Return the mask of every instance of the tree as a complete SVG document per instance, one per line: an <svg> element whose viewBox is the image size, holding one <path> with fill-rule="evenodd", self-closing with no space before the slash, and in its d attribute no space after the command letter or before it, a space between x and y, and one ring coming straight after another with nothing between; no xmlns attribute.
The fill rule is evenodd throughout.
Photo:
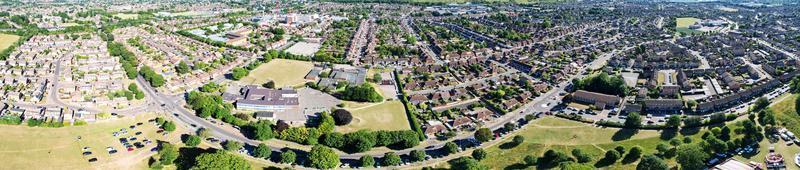
<svg viewBox="0 0 800 170"><path fill-rule="evenodd" d="M464 170L487 170L490 168L486 166L481 164L476 160L472 158L466 157L461 157L447 162L451 165L451 169Z"/></svg>
<svg viewBox="0 0 800 170"><path fill-rule="evenodd" d="M486 128L481 128L477 130L474 135L477 140L483 143L484 142L486 142L492 140L494 136L493 135L490 129Z"/></svg>
<svg viewBox="0 0 800 170"><path fill-rule="evenodd" d="M309 154L309 160L312 167L320 169L332 169L336 167L340 163L339 156L331 149L327 147L320 145L315 145L311 150Z"/></svg>
<svg viewBox="0 0 800 170"><path fill-rule="evenodd" d="M199 130L198 128L197 135L200 136L202 138L207 138L213 135L211 133L208 129L204 128L200 128Z"/></svg>
<svg viewBox="0 0 800 170"><path fill-rule="evenodd" d="M636 168L636 170L666 170L670 169L669 165L662 159L656 156L652 155L645 155L638 164Z"/></svg>
<svg viewBox="0 0 800 170"><path fill-rule="evenodd" d="M600 93L620 96L624 96L628 93L628 89L622 77L618 76L610 76L605 72L592 76L590 76L584 79L573 79L573 86L577 89Z"/></svg>
<svg viewBox="0 0 800 170"><path fill-rule="evenodd" d="M624 123L625 126L631 128L637 128L641 126L642 120L641 116L636 112L633 112L629 113Z"/></svg>
<svg viewBox="0 0 800 170"><path fill-rule="evenodd" d="M681 123L681 119L680 115L673 115L669 117L667 121L666 126L672 128L676 128L680 127Z"/></svg>
<svg viewBox="0 0 800 170"><path fill-rule="evenodd" d="M451 142L447 142L444 146L444 148L446 152L449 156L449 154L457 153L459 148L455 143Z"/></svg>
<svg viewBox="0 0 800 170"><path fill-rule="evenodd" d="M296 154L291 150L288 150L280 154L281 159L280 162L282 163L289 164L293 164L295 162L296 158Z"/></svg>
<svg viewBox="0 0 800 170"><path fill-rule="evenodd" d="M373 76L372 80L374 81L372 82L379 83L382 79L382 77L380 73L375 73Z"/></svg>
<svg viewBox="0 0 800 170"><path fill-rule="evenodd" d="M159 161L164 165L171 165L178 158L179 154L177 147L172 144L165 142L160 142L160 147L158 152L159 156Z"/></svg>
<svg viewBox="0 0 800 170"><path fill-rule="evenodd" d="M245 145L241 143L236 141L230 140L228 140L223 144L223 148L228 151L237 151Z"/></svg>
<svg viewBox="0 0 800 170"><path fill-rule="evenodd" d="M168 121L163 124L163 126L164 130L170 132L172 132L176 130L176 126L173 122L169 121Z"/></svg>
<svg viewBox="0 0 800 170"><path fill-rule="evenodd" d="M486 158L487 154L485 150L481 148L477 148L479 149L474 150L471 155L473 155L471 156L477 160L482 160Z"/></svg>
<svg viewBox="0 0 800 170"><path fill-rule="evenodd" d="M275 87L275 82L273 81L270 81L266 82L264 85L263 83L263 87L271 89L274 89Z"/></svg>
<svg viewBox="0 0 800 170"><path fill-rule="evenodd" d="M411 161L417 162L420 161L424 161L427 155L426 154L424 150L414 150L410 152L409 156L411 157Z"/></svg>
<svg viewBox="0 0 800 170"><path fill-rule="evenodd" d="M387 166L396 166L401 164L402 162L400 156L393 152L388 152L384 154L382 165Z"/></svg>
<svg viewBox="0 0 800 170"><path fill-rule="evenodd" d="M344 109L338 109L334 111L333 117L335 121L337 126L341 126L349 124L352 120L353 119L352 114L348 111Z"/></svg>
<svg viewBox="0 0 800 170"><path fill-rule="evenodd" d="M190 72L191 70L186 62L182 61L176 66L176 69L175 67L177 73L181 74L185 74Z"/></svg>
<svg viewBox="0 0 800 170"><path fill-rule="evenodd" d="M538 159L538 164L546 168L559 166L561 163L568 162L572 161L572 160L569 156L562 152L551 150L547 150L542 157Z"/></svg>
<svg viewBox="0 0 800 170"><path fill-rule="evenodd" d="M337 95L344 100L363 102L378 102L383 101L383 97L370 85L366 83L359 85L355 86L351 85L346 87L344 91Z"/></svg>
<svg viewBox="0 0 800 170"><path fill-rule="evenodd" d="M684 128L685 127L696 127L702 125L702 118L700 117L694 116L690 116L690 117L683 119Z"/></svg>
<svg viewBox="0 0 800 170"><path fill-rule="evenodd" d="M626 156L625 159L627 161L633 162L641 157L643 151L641 147L639 146L636 146L632 147Z"/></svg>
<svg viewBox="0 0 800 170"><path fill-rule="evenodd" d="M228 169L226 170L247 170L251 169L249 163L244 159L238 156L221 151L218 151L214 153L205 153L201 154L195 159L196 161L192 169L203 170Z"/></svg>
<svg viewBox="0 0 800 170"><path fill-rule="evenodd" d="M375 161L373 157L368 155L365 155L360 158L361 166L363 168L365 168L374 167Z"/></svg>
<svg viewBox="0 0 800 170"><path fill-rule="evenodd" d="M249 71L243 68L237 67L232 70L231 77L234 80L241 80L239 79L243 78L249 74Z"/></svg>
<svg viewBox="0 0 800 170"><path fill-rule="evenodd" d="M272 128L272 124L271 121L263 120L262 120L255 123L251 123L251 124L247 126L250 127L253 131L254 138L257 140L265 141L266 140L272 139L274 136Z"/></svg>
<svg viewBox="0 0 800 170"><path fill-rule="evenodd" d="M518 145L524 142L525 138L524 137L520 135L515 135L517 136L514 136L512 140L514 144Z"/></svg>
<svg viewBox="0 0 800 170"><path fill-rule="evenodd" d="M344 139L344 135L338 132L332 132L334 133L330 133L324 134L323 138L322 143L323 144L330 147L337 148L341 148L345 143Z"/></svg>
<svg viewBox="0 0 800 170"><path fill-rule="evenodd" d="M769 105L769 101L764 97L759 97L755 102L753 107L753 111L756 112L760 111L768 107Z"/></svg>
<svg viewBox="0 0 800 170"><path fill-rule="evenodd" d="M194 147L200 144L201 140L199 136L191 135L190 135L183 141L187 146Z"/></svg>
<svg viewBox="0 0 800 170"><path fill-rule="evenodd" d="M263 158L268 159L271 155L272 151L270 147L263 143L260 143L256 148L253 156L260 158Z"/></svg>
<svg viewBox="0 0 800 170"><path fill-rule="evenodd" d="M510 132L513 131L514 128L516 128L516 124L510 122L505 124L504 125L504 129L506 132Z"/></svg>
<svg viewBox="0 0 800 170"><path fill-rule="evenodd" d="M682 169L701 169L705 168L705 162L710 156L705 152L703 150L700 146L696 145L683 145L678 147L676 160L679 164Z"/></svg>
<svg viewBox="0 0 800 170"><path fill-rule="evenodd" d="M605 155L604 159L612 163L617 161L621 157L619 152L615 150L608 150L605 154Z"/></svg>
<svg viewBox="0 0 800 170"><path fill-rule="evenodd" d="M525 164L530 166L531 165L536 165L538 162L538 158L535 157L531 155L526 155L523 160Z"/></svg>
<svg viewBox="0 0 800 170"><path fill-rule="evenodd" d="M376 142L375 135L369 132L364 130L354 132L343 135L345 136L345 146L349 151L356 152L362 152L367 151L373 147L375 146Z"/></svg>
<svg viewBox="0 0 800 170"><path fill-rule="evenodd" d="M335 122L334 118L326 112L322 112L321 114L320 112L320 118L321 118L319 126L316 128L318 129L322 132L324 133L328 133L333 132L336 123Z"/></svg>
<svg viewBox="0 0 800 170"><path fill-rule="evenodd" d="M587 163L592 161L592 156L582 151L581 149L577 148L571 151L572 154L576 159L578 163Z"/></svg>

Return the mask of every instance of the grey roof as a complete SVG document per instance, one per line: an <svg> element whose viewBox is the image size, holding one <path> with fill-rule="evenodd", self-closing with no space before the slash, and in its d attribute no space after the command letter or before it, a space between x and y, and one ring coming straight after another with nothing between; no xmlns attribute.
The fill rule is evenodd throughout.
<svg viewBox="0 0 800 170"><path fill-rule="evenodd" d="M256 87L252 86L246 86L245 92L244 99L236 101L240 104L265 105L299 105L298 95L295 90L277 90L261 88Z"/></svg>

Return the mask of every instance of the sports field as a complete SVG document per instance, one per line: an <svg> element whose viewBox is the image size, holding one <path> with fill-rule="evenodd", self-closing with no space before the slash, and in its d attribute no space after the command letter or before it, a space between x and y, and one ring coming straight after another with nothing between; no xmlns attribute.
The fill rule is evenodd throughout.
<svg viewBox="0 0 800 170"><path fill-rule="evenodd" d="M347 109L353 114L353 119L351 123L345 126L337 127L336 131L344 133L363 129L374 130L406 130L410 129L407 116L405 112L403 104L397 100L387 101L378 104L364 105L359 105L356 107L352 107L354 105L347 105L351 107Z"/></svg>
<svg viewBox="0 0 800 170"><path fill-rule="evenodd" d="M273 59L272 61L261 65L257 68L251 71L249 75L239 81L250 84L262 84L267 82L270 80L275 81L275 86L278 87L301 85L306 82L305 76L313 67L313 63L304 61L280 59Z"/></svg>
<svg viewBox="0 0 800 170"><path fill-rule="evenodd" d="M73 126L58 128L29 127L24 125L0 125L0 159L5 160L4 168L13 169L112 169L120 168L127 169L146 169L146 160L155 152L149 152L151 148L156 146L155 141L164 140L174 143L179 142L179 133L173 133L165 137L156 133L157 127L147 121L155 117L154 114L140 114L139 116L88 124L83 126ZM143 148L128 152L112 133L122 128L127 129L128 134L119 137L137 137L139 142L146 138L154 142L147 145ZM117 153L110 155L105 149L110 146L117 150ZM83 156L83 147L90 147L89 151L93 153L88 156ZM127 127L138 122L144 123L134 130ZM91 163L87 161L91 158L98 158L97 162ZM142 135L135 135L134 132L142 132Z"/></svg>
<svg viewBox="0 0 800 170"><path fill-rule="evenodd" d="M20 37L16 35L6 34L1 34L0 32L0 51L4 50L9 47L18 40L19 40Z"/></svg>

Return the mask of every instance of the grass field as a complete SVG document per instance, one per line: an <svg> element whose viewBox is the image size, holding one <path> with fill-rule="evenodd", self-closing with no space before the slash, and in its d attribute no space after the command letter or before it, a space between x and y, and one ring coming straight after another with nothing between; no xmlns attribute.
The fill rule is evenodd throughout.
<svg viewBox="0 0 800 170"><path fill-rule="evenodd" d="M119 13L112 16L117 17L124 20L129 19L136 19L138 18L138 14L129 14L123 13Z"/></svg>
<svg viewBox="0 0 800 170"><path fill-rule="evenodd" d="M525 142L519 145L513 145L509 143L505 143L493 146L486 149L488 153L487 159L482 160L481 163L488 166L492 169L535 169L521 164L525 155L533 155L537 157L541 156L545 151L552 149L557 151L561 151L569 155L572 149L578 148L591 155L594 161L593 164L598 160L603 158L605 152L619 146L623 146L627 149L637 146L643 147L644 154L652 154L656 152L655 149L659 143L667 143L667 141L661 139L662 135L660 131L650 130L641 130L637 131L614 129L616 128L602 128L591 125L553 117L546 117L533 121L518 133L525 138ZM626 164L619 162L603 168L606 169L635 169L636 163L630 163ZM700 140L700 135L706 130L700 130L696 133L691 133L691 137L698 141ZM677 166L673 158L666 161L672 166ZM684 136L677 132L676 138L681 138Z"/></svg>
<svg viewBox="0 0 800 170"><path fill-rule="evenodd" d="M4 167L10 169L52 169L58 167L57 169L112 169L116 168L131 169L146 169L146 160L154 153L149 151L155 145L155 140L165 140L178 143L178 133L173 133L165 137L156 133L156 127L146 121L155 117L154 114L140 114L139 116L123 118L104 122L93 123L83 126L74 126L59 128L51 128L29 127L21 125L6 125L0 126L0 159L5 161ZM127 127L138 122L145 123L134 130L128 129L128 134L120 137L133 136L135 132L140 131L144 134L136 136L140 141L146 138L154 142L141 149L137 149L129 153L118 141L118 137L113 137L111 133ZM83 147L91 147L92 155L88 156L81 155ZM110 145L119 152L110 156L105 149ZM99 162L89 163L89 158L97 158ZM80 136L80 141L76 138Z"/></svg>
<svg viewBox="0 0 800 170"><path fill-rule="evenodd" d="M363 129L374 130L406 130L410 129L408 122L408 118L405 112L403 104L400 101L394 100L392 101L386 101L379 104L367 105L358 105L359 108L349 107L353 109L348 109L352 113L354 118L350 124L342 127L337 127L336 131L344 133Z"/></svg>
<svg viewBox="0 0 800 170"><path fill-rule="evenodd" d="M676 32L681 33L692 35L690 34L694 33L702 33L702 31L693 30L688 28L689 26L694 24L701 20L697 18L686 17L682 18L677 18L676 21Z"/></svg>
<svg viewBox="0 0 800 170"><path fill-rule="evenodd" d="M0 51L4 50L9 47L19 39L20 37L16 35L6 34L0 34Z"/></svg>
<svg viewBox="0 0 800 170"><path fill-rule="evenodd" d="M313 64L310 62L293 60L279 59L274 59L268 63L264 64L253 70L252 70L248 76L241 79L241 82L252 84L262 84L267 82L270 80L275 81L275 86L280 87L300 85L306 82L305 75L313 68Z"/></svg>

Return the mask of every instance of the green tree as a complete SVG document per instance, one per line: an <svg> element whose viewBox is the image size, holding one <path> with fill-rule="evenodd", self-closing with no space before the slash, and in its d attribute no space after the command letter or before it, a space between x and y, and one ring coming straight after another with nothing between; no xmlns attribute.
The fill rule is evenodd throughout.
<svg viewBox="0 0 800 170"><path fill-rule="evenodd" d="M518 145L523 143L525 139L524 137L520 135L515 135L517 136L514 136L512 140L514 144Z"/></svg>
<svg viewBox="0 0 800 170"><path fill-rule="evenodd" d="M631 128L637 128L641 126L642 120L641 116L636 112L633 112L629 113L624 123L625 126Z"/></svg>
<svg viewBox="0 0 800 170"><path fill-rule="evenodd" d="M576 148L571 151L572 154L576 159L578 163L587 163L592 161L592 156L584 152L580 149L578 148Z"/></svg>
<svg viewBox="0 0 800 170"><path fill-rule="evenodd" d="M477 130L474 135L477 140L481 142L485 142L490 141L494 137L490 129L486 128L481 128Z"/></svg>
<svg viewBox="0 0 800 170"><path fill-rule="evenodd" d="M340 163L339 156L331 149L327 147L320 145L315 145L311 150L309 154L309 160L312 167L320 169L332 169L336 167Z"/></svg>
<svg viewBox="0 0 800 170"><path fill-rule="evenodd" d="M245 145L241 143L236 141L230 140L228 140L223 144L223 148L228 151L237 151Z"/></svg>
<svg viewBox="0 0 800 170"><path fill-rule="evenodd" d="M353 132L351 133L345 134L346 148L353 152L362 152L367 151L376 145L376 142L375 135L369 132L364 130L360 130L360 131Z"/></svg>
<svg viewBox="0 0 800 170"><path fill-rule="evenodd" d="M393 152L386 152L383 158L382 165L387 166L396 166L401 164L402 162L400 156Z"/></svg>
<svg viewBox="0 0 800 170"><path fill-rule="evenodd" d="M281 159L280 162L283 163L287 164L291 164L295 163L296 157L296 152L295 154L292 150L288 150L280 154Z"/></svg>
<svg viewBox="0 0 800 170"><path fill-rule="evenodd" d="M669 117L667 121L666 126L672 128L676 128L680 127L681 123L681 119L680 115L673 115Z"/></svg>
<svg viewBox="0 0 800 170"><path fill-rule="evenodd" d="M656 156L652 155L645 155L638 164L636 168L636 170L666 170L670 169L669 165L662 159Z"/></svg>
<svg viewBox="0 0 800 170"><path fill-rule="evenodd" d="M250 124L249 127L251 127L254 132L254 136L256 140L264 141L267 140L272 139L274 136L272 128L272 121L262 120L255 123Z"/></svg>
<svg viewBox="0 0 800 170"><path fill-rule="evenodd" d="M160 147L158 152L159 156L159 161L164 165L169 165L173 164L176 159L178 158L179 154L177 147L172 144L165 142L160 142Z"/></svg>
<svg viewBox="0 0 800 170"><path fill-rule="evenodd" d="M459 148L455 143L451 142L447 142L444 146L444 148L446 152L446 153L450 154L457 153Z"/></svg>
<svg viewBox="0 0 800 170"><path fill-rule="evenodd" d="M551 150L549 150L544 153L542 157L538 159L538 164L546 168L556 167L560 166L560 164L567 162L571 162L572 160L569 156L562 152Z"/></svg>
<svg viewBox="0 0 800 170"><path fill-rule="evenodd" d="M190 136L186 137L184 141L183 141L187 146L194 147L200 144L201 142L201 140L199 136L192 135L188 135Z"/></svg>
<svg viewBox="0 0 800 170"><path fill-rule="evenodd" d="M769 101L764 97L759 97L755 102L753 107L753 111L756 112L760 111L768 107L769 105Z"/></svg>
<svg viewBox="0 0 800 170"><path fill-rule="evenodd" d="M526 155L523 160L525 164L530 166L532 165L536 165L538 162L538 158L531 155Z"/></svg>
<svg viewBox="0 0 800 170"><path fill-rule="evenodd" d="M705 169L705 161L710 157L700 146L696 145L683 145L678 147L676 160L680 165L681 169Z"/></svg>
<svg viewBox="0 0 800 170"><path fill-rule="evenodd" d="M643 150L640 146L633 146L625 157L625 161L633 162L641 157Z"/></svg>
<svg viewBox="0 0 800 170"><path fill-rule="evenodd" d="M249 74L249 71L243 68L237 67L232 70L231 77L234 80L241 80L239 79L243 78Z"/></svg>
<svg viewBox="0 0 800 170"><path fill-rule="evenodd" d="M447 162L451 165L451 169L466 170L487 170L490 168L486 166L481 164L480 163L480 162L474 159L467 157L461 157Z"/></svg>
<svg viewBox="0 0 800 170"><path fill-rule="evenodd" d="M336 125L335 126L335 121L333 117L329 114L327 112L323 112L321 113L320 114L320 123L318 127L319 130L323 133L329 133L333 132L334 129Z"/></svg>
<svg viewBox="0 0 800 170"><path fill-rule="evenodd" d="M477 148L479 149L475 149L472 153L471 156L477 160L482 160L486 158L487 154L485 150L481 148Z"/></svg>
<svg viewBox="0 0 800 170"><path fill-rule="evenodd" d="M354 86L347 86L343 92L341 92L339 96L344 100L363 102L378 102L383 101L383 97L370 85L366 83L360 85Z"/></svg>
<svg viewBox="0 0 800 170"><path fill-rule="evenodd" d="M605 154L605 155L604 159L608 161L613 163L620 159L621 155L618 151L614 150L608 150Z"/></svg>
<svg viewBox="0 0 800 170"><path fill-rule="evenodd" d="M176 69L175 67L177 73L181 74L185 74L190 72L191 70L187 63L183 61L181 61L176 67Z"/></svg>
<svg viewBox="0 0 800 170"><path fill-rule="evenodd" d="M176 126L173 122L169 121L168 121L163 124L163 126L164 130L170 132L172 132L176 130Z"/></svg>
<svg viewBox="0 0 800 170"><path fill-rule="evenodd" d="M260 143L256 148L253 156L260 158L262 158L269 159L271 155L272 151L270 147L263 143Z"/></svg>
<svg viewBox="0 0 800 170"><path fill-rule="evenodd" d="M201 154L195 159L196 161L194 165L191 169L196 170L216 170L220 169L233 170L247 170L251 169L250 164L244 159L238 156L221 151L218 151L214 153L205 153Z"/></svg>
<svg viewBox="0 0 800 170"><path fill-rule="evenodd" d="M424 161L427 155L426 154L424 150L412 150L409 155L411 157L411 161L418 162L420 161Z"/></svg>
<svg viewBox="0 0 800 170"><path fill-rule="evenodd" d="M323 144L330 147L337 148L341 148L345 143L344 139L344 135L338 132L334 132L332 133L328 133L323 136L322 144Z"/></svg>
<svg viewBox="0 0 800 170"><path fill-rule="evenodd" d="M375 161L373 157L368 155L365 155L360 158L361 166L361 167L366 168L374 167Z"/></svg>

